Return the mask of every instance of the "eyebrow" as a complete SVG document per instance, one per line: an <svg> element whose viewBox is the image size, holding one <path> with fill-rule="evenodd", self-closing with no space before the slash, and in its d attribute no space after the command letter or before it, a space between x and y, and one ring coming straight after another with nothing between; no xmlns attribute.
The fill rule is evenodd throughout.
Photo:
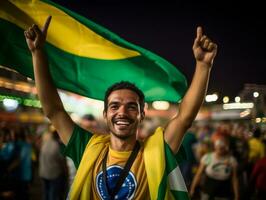
<svg viewBox="0 0 266 200"><path fill-rule="evenodd" d="M138 103L134 102L130 102L126 104L130 105L134 105L138 106Z"/></svg>
<svg viewBox="0 0 266 200"><path fill-rule="evenodd" d="M116 104L117 104L121 103L117 101L113 101L109 103L108 106Z"/></svg>
<svg viewBox="0 0 266 200"><path fill-rule="evenodd" d="M121 102L117 101L113 101L109 103L108 106L112 105L121 104ZM134 105L138 106L138 103L136 102L129 102L125 104L130 105Z"/></svg>

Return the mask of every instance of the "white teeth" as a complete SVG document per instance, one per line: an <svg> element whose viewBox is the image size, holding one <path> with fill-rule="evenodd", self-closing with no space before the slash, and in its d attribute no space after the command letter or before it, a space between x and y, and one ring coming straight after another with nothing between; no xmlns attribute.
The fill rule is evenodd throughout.
<svg viewBox="0 0 266 200"><path fill-rule="evenodd" d="M118 125L129 125L130 123L129 122L119 121L115 123Z"/></svg>

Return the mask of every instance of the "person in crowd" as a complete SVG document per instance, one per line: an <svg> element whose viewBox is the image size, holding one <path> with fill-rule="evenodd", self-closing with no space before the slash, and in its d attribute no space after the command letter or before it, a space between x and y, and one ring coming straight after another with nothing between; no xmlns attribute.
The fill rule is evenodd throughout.
<svg viewBox="0 0 266 200"><path fill-rule="evenodd" d="M30 183L32 180L32 145L27 142L26 128L21 127L16 134L16 140L15 144L18 152L18 165L14 173L15 174L16 184L16 196L18 199L25 200L29 199L29 191Z"/></svg>
<svg viewBox="0 0 266 200"><path fill-rule="evenodd" d="M89 130L93 128L93 129L97 129L98 128L98 124L96 119L95 119L94 115L90 114L85 114L87 115L83 115L81 119L80 126L85 129L89 129Z"/></svg>
<svg viewBox="0 0 266 200"><path fill-rule="evenodd" d="M254 196L256 200L264 200L266 196L266 156L265 156L261 159L260 159L256 162L252 171L250 182L251 191L254 191L255 194L252 196ZM266 144L266 141L264 141L264 144Z"/></svg>
<svg viewBox="0 0 266 200"><path fill-rule="evenodd" d="M249 162L253 164L259 159L263 158L265 154L265 147L261 139L261 131L259 128L255 129L253 136L248 142L249 148Z"/></svg>
<svg viewBox="0 0 266 200"><path fill-rule="evenodd" d="M60 150L60 144L58 140L59 139L56 131L50 132L52 131L47 131L43 136L42 144L41 146L39 158L39 176L41 177L43 184L43 188L44 200L59 200L65 198L65 194L66 178L65 180L66 174L66 162Z"/></svg>
<svg viewBox="0 0 266 200"><path fill-rule="evenodd" d="M201 194L201 200L228 200L232 199L239 200L239 191L237 175L237 162L234 157L230 155L229 146L229 142L226 137L220 136L220 138L217 138L214 144L214 151L210 153L204 155L201 160L200 165L194 178L190 190L190 195L193 197L195 194L196 189L200 184ZM230 192L233 191L233 194Z"/></svg>
<svg viewBox="0 0 266 200"><path fill-rule="evenodd" d="M244 124L240 123L242 124L235 124L235 126L232 133L230 143L230 147L232 154L236 159L238 164L238 168L237 175L238 173L240 199L243 200L247 200L249 199L248 186L248 171L247 173L248 167L248 163L249 147L248 142L246 138L246 134L247 128Z"/></svg>
<svg viewBox="0 0 266 200"><path fill-rule="evenodd" d="M0 179L0 197L7 198L15 198L16 196L16 192L18 188L18 183L19 173L18 169L20 164L20 150L16 140L15 134L15 130L12 128L4 128L2 131L3 136L2 139L0 153L1 170Z"/></svg>

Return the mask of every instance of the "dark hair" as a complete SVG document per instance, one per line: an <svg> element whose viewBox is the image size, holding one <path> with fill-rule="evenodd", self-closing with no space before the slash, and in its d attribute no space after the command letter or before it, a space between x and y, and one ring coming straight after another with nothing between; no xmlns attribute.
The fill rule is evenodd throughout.
<svg viewBox="0 0 266 200"><path fill-rule="evenodd" d="M90 114L86 114L81 118L89 121L95 121L95 119L94 115Z"/></svg>
<svg viewBox="0 0 266 200"><path fill-rule="evenodd" d="M110 94L114 91L123 89L127 89L132 91L136 93L138 95L139 99L140 107L140 111L142 112L144 111L145 97L142 91L134 84L127 81L123 81L116 83L112 85L107 89L105 93L104 104L104 111L107 111L108 103L108 98Z"/></svg>

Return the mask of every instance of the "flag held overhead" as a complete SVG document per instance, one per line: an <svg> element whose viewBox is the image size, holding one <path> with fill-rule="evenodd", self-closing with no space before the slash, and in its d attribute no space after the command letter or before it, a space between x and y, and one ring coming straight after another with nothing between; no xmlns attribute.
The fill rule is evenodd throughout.
<svg viewBox="0 0 266 200"><path fill-rule="evenodd" d="M24 75L33 78L33 70L31 56L24 38L23 32L33 24L37 24L41 28L49 14L53 19L49 27L45 49L49 60L49 68L56 87L92 98L103 100L105 91L113 83L125 80L135 83L144 93L146 97L146 101L165 100L173 102L179 101L183 96L186 90L187 86L185 77L177 68L161 57L147 50L128 42L106 29L75 13L59 5L47 0L32 1L12 0L0 1L0 23L2 43L0 50L0 65L14 69Z"/></svg>

